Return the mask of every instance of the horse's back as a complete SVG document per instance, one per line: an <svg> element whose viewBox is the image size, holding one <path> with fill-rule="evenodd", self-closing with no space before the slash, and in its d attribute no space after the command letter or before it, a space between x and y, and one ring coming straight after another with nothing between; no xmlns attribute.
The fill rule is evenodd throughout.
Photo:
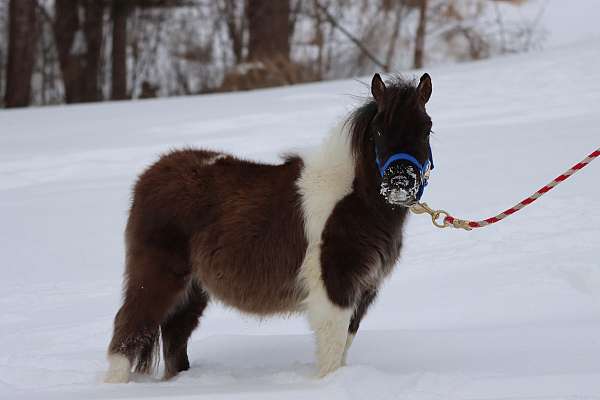
<svg viewBox="0 0 600 400"><path fill-rule="evenodd" d="M232 156L203 150L180 150L165 155L140 176L134 191L134 198L128 228L128 243L130 248L140 244L161 249L172 258L174 273L192 275L211 296L243 311L258 314L267 314L294 311L303 295L296 279L306 250L306 244L300 200L296 185L302 169L302 161L298 158L290 158L282 165L267 165L237 159Z"/></svg>

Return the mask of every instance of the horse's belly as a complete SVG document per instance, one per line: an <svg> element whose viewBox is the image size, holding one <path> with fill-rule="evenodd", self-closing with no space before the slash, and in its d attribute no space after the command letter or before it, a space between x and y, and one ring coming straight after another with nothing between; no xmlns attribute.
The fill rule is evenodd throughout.
<svg viewBox="0 0 600 400"><path fill-rule="evenodd" d="M219 248L212 248L210 252L194 257L194 269L196 277L211 297L219 300L227 305L247 313L261 315L300 312L300 306L305 294L298 278L302 258L291 254L280 254L273 256L273 251L262 251L256 248L249 253L246 246L244 251L236 246L226 246Z"/></svg>

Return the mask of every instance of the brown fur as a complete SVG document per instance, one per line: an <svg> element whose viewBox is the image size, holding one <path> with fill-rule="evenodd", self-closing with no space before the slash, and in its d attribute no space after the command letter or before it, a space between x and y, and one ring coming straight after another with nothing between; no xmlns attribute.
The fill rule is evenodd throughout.
<svg viewBox="0 0 600 400"><path fill-rule="evenodd" d="M201 150L181 150L166 155L141 175L136 185L126 232L127 251L124 302L115 319L115 329L109 352L125 354L133 362L137 361L136 372L150 372L158 340L158 329L162 323L163 341L169 341L170 332L183 328L186 342L211 295L229 305L247 312L262 315L295 311L302 297L295 280L306 248L301 212L297 206L299 197L293 184L299 175L302 165L300 158L289 158L282 166L263 165ZM188 365L182 339L176 338L177 350L165 345L165 358L167 365L178 370L186 369ZM177 318L166 316L182 308L195 309L177 323ZM206 163L216 159L212 165Z"/></svg>
<svg viewBox="0 0 600 400"><path fill-rule="evenodd" d="M306 241L303 229L301 210L296 206L301 201L293 184L300 174L302 162L299 158L290 158L282 166L270 166L238 161L228 163L224 160L219 166L222 176L214 177L215 185L208 189L216 192L220 201L217 207L218 220L192 235L192 253L191 258L198 279L211 295L231 306L249 313L261 315L290 312L297 309L302 298L295 280L306 249Z"/></svg>

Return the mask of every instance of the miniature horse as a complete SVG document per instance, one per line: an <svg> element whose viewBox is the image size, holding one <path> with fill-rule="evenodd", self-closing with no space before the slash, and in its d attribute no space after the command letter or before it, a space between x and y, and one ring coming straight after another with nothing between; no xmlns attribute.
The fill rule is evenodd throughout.
<svg viewBox="0 0 600 400"><path fill-rule="evenodd" d="M187 342L211 298L244 312L260 316L305 312L316 336L319 376L324 376L344 364L346 353L368 308L374 300L382 280L390 273L400 254L403 226L409 205L416 199L402 201L382 189L398 177L380 171L380 161L401 152L424 164L430 157L429 136L432 122L424 109L432 90L430 76L423 75L418 85L398 79L385 84L377 73L371 83L372 98L354 112L346 123L332 133L315 153L306 157L288 156L281 165L269 165L242 160L228 154L190 149L170 152L141 174L135 186L126 232L126 263L123 305L115 316L113 337L108 350L110 367L106 377L106 382L127 382L132 368L141 373L151 373L157 361L160 335L162 339L166 380L189 368Z"/></svg>

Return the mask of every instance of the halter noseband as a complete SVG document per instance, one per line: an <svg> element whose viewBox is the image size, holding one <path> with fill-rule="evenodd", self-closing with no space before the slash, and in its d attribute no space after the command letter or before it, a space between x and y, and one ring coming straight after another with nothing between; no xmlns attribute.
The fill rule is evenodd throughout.
<svg viewBox="0 0 600 400"><path fill-rule="evenodd" d="M383 178L387 170L393 162L404 160L415 166L420 173L420 186L416 200L419 201L428 183L429 176L429 172L434 169L434 163L430 143L428 147L429 155L428 159L422 165L413 155L403 152L395 153L389 156L382 166L376 146L375 147L375 158L378 169L381 176Z"/></svg>

